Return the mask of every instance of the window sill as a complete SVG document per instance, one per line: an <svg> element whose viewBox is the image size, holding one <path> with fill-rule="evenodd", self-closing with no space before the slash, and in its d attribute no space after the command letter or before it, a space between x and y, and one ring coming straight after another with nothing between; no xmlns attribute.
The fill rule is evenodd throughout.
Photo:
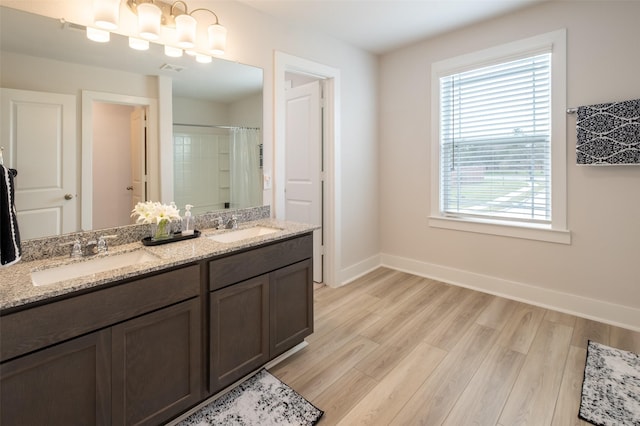
<svg viewBox="0 0 640 426"><path fill-rule="evenodd" d="M571 244L571 234L569 230L558 230L546 225L542 225L506 222L494 220L470 219L452 218L448 217L430 216L428 223L430 227L501 236L548 242L562 244Z"/></svg>

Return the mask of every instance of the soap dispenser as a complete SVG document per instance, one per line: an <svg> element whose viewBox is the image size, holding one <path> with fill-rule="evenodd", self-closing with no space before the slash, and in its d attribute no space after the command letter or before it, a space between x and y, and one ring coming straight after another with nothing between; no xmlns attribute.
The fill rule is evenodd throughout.
<svg viewBox="0 0 640 426"><path fill-rule="evenodd" d="M193 206L188 203L185 207L185 211L184 216L182 219L182 228L181 235L186 236L194 234L194 220L192 214L190 210Z"/></svg>

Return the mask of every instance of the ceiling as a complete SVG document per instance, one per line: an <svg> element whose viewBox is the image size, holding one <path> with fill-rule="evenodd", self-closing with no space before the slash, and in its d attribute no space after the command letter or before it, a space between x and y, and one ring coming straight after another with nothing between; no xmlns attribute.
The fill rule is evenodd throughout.
<svg viewBox="0 0 640 426"><path fill-rule="evenodd" d="M548 0L238 0L286 24L323 33L370 52L378 54L470 24ZM128 48L124 37L114 35L108 48L86 40L83 28L72 25L63 25L57 20L3 7L0 16L0 40L2 49L105 67L125 69L147 75L169 75L174 81L174 91L182 96L214 98L229 101L259 90L262 83L262 74L256 75L251 66L240 69L227 61L217 61L207 67L196 64L191 58L167 59L157 46L143 55ZM211 84L211 72L217 74L216 81L224 84ZM159 68L167 64L171 65L169 70ZM31 30L38 27L37 33Z"/></svg>
<svg viewBox="0 0 640 426"><path fill-rule="evenodd" d="M405 45L471 24L549 0L238 0L241 2L285 22L323 33L375 54L381 54Z"/></svg>
<svg viewBox="0 0 640 426"><path fill-rule="evenodd" d="M263 79L262 69L226 60L219 60L215 57L211 64L199 64L192 58L185 55L181 58L169 58L165 56L160 45L152 44L150 50L142 53L129 48L126 37L112 33L110 43L96 43L88 40L85 34L85 27L55 19L6 7L0 7L0 50L72 63L118 70L143 75L160 75L172 78L173 95L192 98L213 99L219 102L232 102L262 91Z"/></svg>

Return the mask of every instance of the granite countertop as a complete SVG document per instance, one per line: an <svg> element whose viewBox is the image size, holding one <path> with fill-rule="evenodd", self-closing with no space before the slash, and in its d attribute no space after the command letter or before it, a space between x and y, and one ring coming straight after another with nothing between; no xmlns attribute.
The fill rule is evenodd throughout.
<svg viewBox="0 0 640 426"><path fill-rule="evenodd" d="M206 237L231 231L233 230L200 229L201 237L154 246L145 246L139 242L110 247L107 256L137 250L144 250L156 256L158 259L105 272L96 273L48 285L38 286L33 285L30 272L77 262L90 261L93 257L82 259L72 259L67 256L18 263L2 269L2 282L0 286L0 310L13 309L51 298L102 286L113 282L164 269L181 265L211 257L310 232L318 228L312 225L266 219L239 223L238 230L255 226L264 226L278 229L278 232L229 243L222 243Z"/></svg>

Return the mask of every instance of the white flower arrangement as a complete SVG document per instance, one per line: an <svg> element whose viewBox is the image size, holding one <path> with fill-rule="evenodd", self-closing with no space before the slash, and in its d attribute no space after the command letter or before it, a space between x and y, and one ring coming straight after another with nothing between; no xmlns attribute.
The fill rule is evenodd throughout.
<svg viewBox="0 0 640 426"><path fill-rule="evenodd" d="M173 201L170 205L163 204L159 202L148 201L146 202L138 202L132 212L131 216L138 216L136 222L139 223L149 224L154 223L159 224L163 221L180 220L180 212Z"/></svg>
<svg viewBox="0 0 640 426"><path fill-rule="evenodd" d="M172 220L181 220L179 210L173 201L168 205L157 202L148 201L146 202L138 202L133 210L131 216L138 216L136 223L152 224L152 239L157 240L169 238L171 230L169 224Z"/></svg>

